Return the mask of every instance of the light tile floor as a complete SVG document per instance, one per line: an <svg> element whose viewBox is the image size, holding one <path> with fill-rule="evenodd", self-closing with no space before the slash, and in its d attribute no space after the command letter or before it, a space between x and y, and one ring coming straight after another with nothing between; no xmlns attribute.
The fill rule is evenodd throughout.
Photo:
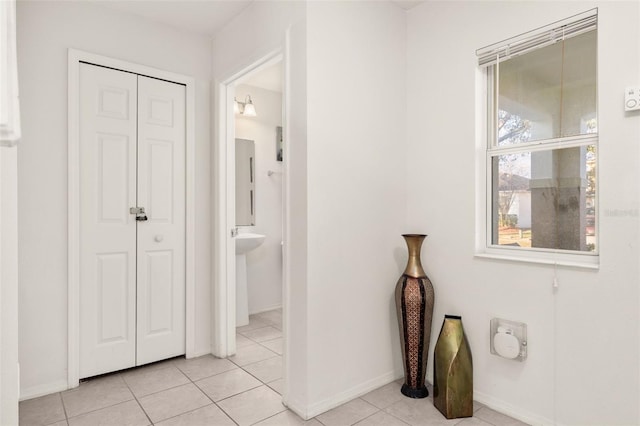
<svg viewBox="0 0 640 426"><path fill-rule="evenodd" d="M466 419L446 420L433 406L431 399L415 400L404 397L400 392L401 382L393 382L305 422L282 405L282 316L281 309L251 316L249 326L238 328L236 355L225 360L207 356L187 360L181 357L88 380L75 389L26 401L20 403L20 426L148 426L209 426L260 425L285 426L294 425L357 426L434 425L487 426L513 426L525 424L478 404L474 408L474 417Z"/></svg>

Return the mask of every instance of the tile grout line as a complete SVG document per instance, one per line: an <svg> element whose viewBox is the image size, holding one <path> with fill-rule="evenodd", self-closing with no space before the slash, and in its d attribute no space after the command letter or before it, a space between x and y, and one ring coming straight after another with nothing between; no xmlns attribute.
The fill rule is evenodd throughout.
<svg viewBox="0 0 640 426"><path fill-rule="evenodd" d="M212 402L212 404L218 408L221 412L235 424L238 426L239 424L221 407L201 388L199 387L197 383L176 365L176 368L183 374L184 374L191 383ZM218 373L213 375L199 379L202 380L222 374L239 368L241 367L236 366L236 368ZM191 412L204 407L200 407L194 410L188 412ZM187 414L183 413L179 415ZM178 416L173 416L176 417Z"/></svg>
<svg viewBox="0 0 640 426"><path fill-rule="evenodd" d="M359 420L354 423L351 424L351 426L356 426L360 423L369 418L372 417L381 412L380 408L379 410L366 417Z"/></svg>
<svg viewBox="0 0 640 426"><path fill-rule="evenodd" d="M64 392L59 392L62 400L63 408L65 412L65 416L68 424L70 419L73 419L85 415L99 411L104 409L111 408L117 405L127 402L135 400L136 398L132 391L129 388L126 382L123 381L126 385L134 399L129 399L111 404L106 406L94 409L86 412L82 412L76 415L72 416L68 416L65 404L64 403L64 399L62 399L62 393ZM109 375L113 374L114 377L122 375L118 372L106 374ZM71 389L71 390L78 389L80 387ZM85 382L86 383L89 381Z"/></svg>
<svg viewBox="0 0 640 426"><path fill-rule="evenodd" d="M391 413L387 412L386 409L390 407L390 406L383 409L380 409L380 411L400 421L405 424L409 425L409 423L408 423L402 419L396 416Z"/></svg>
<svg viewBox="0 0 640 426"><path fill-rule="evenodd" d="M238 424L232 417L199 387L197 383L193 380L176 364L175 359L161 360L158 364L166 362L166 365L151 371L150 374L155 374L159 371L173 367L181 373L189 382L140 396L136 395L126 380L122 371L115 372L100 376L108 376L112 375L121 379L130 394L131 398L106 406L98 408L69 417L65 403L61 392L57 392L63 410L65 422L69 425L69 420L110 408L126 403L130 401L134 401L144 414L150 425L154 424L149 415L141 404L140 400L146 397L183 386L191 383L215 406L223 412L234 424ZM224 358L232 363L234 367L229 370L223 371L198 379L199 381L225 373L236 369L240 369L244 372L257 380L261 384L259 385L220 400L223 401L227 399L258 388L263 386L276 393L281 397L283 396L269 385L283 378L279 378L266 382L248 371L244 368L252 365L278 357L282 358L282 355L265 346L260 342L255 341L248 337L244 336L249 340L269 351L274 356L247 364L243 366L238 364L229 358ZM187 414L210 405L208 404L201 407L161 420L164 421L182 415ZM262 328L271 327L281 332L282 330L274 323L267 321L262 321L267 324ZM287 407L283 405L284 410L271 416L259 420L259 422L267 419L283 412L289 411ZM273 339L265 340L267 342L282 338L282 336ZM133 371L140 367L134 367L126 370Z"/></svg>
<svg viewBox="0 0 640 426"><path fill-rule="evenodd" d="M60 399L60 402L62 406L64 415L65 415L65 420L68 426L69 423L69 418L67 414L66 405L65 407L64 401L62 397L62 392L58 392L58 395Z"/></svg>
<svg viewBox="0 0 640 426"><path fill-rule="evenodd" d="M142 411L147 418L149 422L150 425L154 425L154 423L150 418L149 414L146 411L129 385L124 378L124 377L121 376L121 378L127 388Z"/></svg>
<svg viewBox="0 0 640 426"><path fill-rule="evenodd" d="M217 406L221 409L223 408L218 405L218 402L220 402L230 398L241 394L259 387L265 385L263 382L256 378L261 384L239 392L221 399L217 402L212 399L196 382L192 382L199 390ZM214 377L216 375L212 376L207 377L207 378ZM230 370L226 372L229 372L234 370ZM219 373L222 374L227 373L225 372L223 373ZM200 379L203 380L205 379Z"/></svg>

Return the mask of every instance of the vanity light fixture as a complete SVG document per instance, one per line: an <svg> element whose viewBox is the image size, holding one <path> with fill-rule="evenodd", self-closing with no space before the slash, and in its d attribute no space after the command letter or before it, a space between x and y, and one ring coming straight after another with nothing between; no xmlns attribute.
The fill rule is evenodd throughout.
<svg viewBox="0 0 640 426"><path fill-rule="evenodd" d="M246 95L245 102L239 102L234 97L234 111L236 114L240 114L244 116L253 117L257 116L255 108L250 95Z"/></svg>

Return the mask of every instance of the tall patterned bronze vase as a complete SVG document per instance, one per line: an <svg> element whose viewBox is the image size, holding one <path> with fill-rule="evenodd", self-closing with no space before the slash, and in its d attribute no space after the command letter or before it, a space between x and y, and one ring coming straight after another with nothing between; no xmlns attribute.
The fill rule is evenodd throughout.
<svg viewBox="0 0 640 426"><path fill-rule="evenodd" d="M405 395L412 398L424 398L428 396L428 391L425 385L425 378L430 340L432 317L434 302L434 292L432 284L423 270L420 259L421 247L426 235L418 234L405 234L403 236L408 246L409 256L408 262L404 272L396 284L395 297L404 366L405 381L400 391Z"/></svg>
<svg viewBox="0 0 640 426"><path fill-rule="evenodd" d="M446 315L434 351L434 381L433 398L434 406L448 419L473 416L473 374L472 357L469 345L462 326L461 316Z"/></svg>

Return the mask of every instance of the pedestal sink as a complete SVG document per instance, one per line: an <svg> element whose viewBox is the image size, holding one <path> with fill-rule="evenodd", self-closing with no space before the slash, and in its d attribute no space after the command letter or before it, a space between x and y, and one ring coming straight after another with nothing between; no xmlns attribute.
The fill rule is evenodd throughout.
<svg viewBox="0 0 640 426"><path fill-rule="evenodd" d="M241 233L236 236L236 255L245 254L261 245L264 241L266 237L265 235L252 233Z"/></svg>
<svg viewBox="0 0 640 426"><path fill-rule="evenodd" d="M235 238L236 250L236 326L239 327L249 324L248 303L247 279L246 253L260 246L265 241L266 235L251 233L240 233Z"/></svg>

